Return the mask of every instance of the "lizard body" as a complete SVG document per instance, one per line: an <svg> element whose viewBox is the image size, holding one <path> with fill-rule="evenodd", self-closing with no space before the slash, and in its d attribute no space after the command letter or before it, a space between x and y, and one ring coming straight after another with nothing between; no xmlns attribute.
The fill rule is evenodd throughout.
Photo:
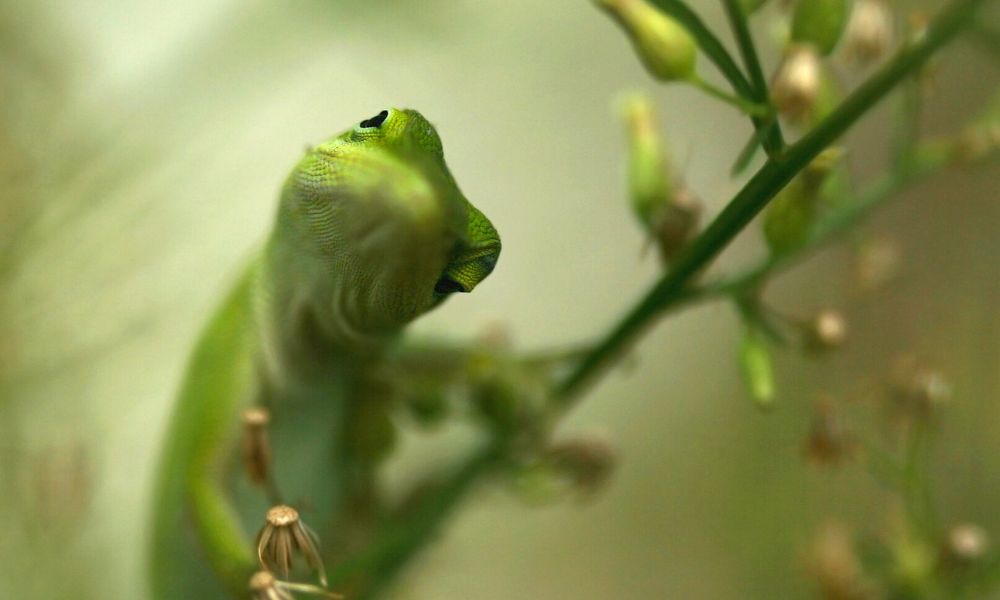
<svg viewBox="0 0 1000 600"><path fill-rule="evenodd" d="M372 414L385 418L377 375L405 325L456 292L469 292L493 270L500 252L500 240L490 221L463 197L444 161L440 139L432 126L415 110L388 109L306 152L283 186L275 227L263 248L205 328L191 356L165 442L155 491L151 557L154 597L164 600L217 597L223 589L242 591L256 564L250 535L258 528L269 501L240 474L238 452L241 411L258 404L271 410L276 486L287 500L301 503L321 534L346 528L344 516L353 498L364 499L371 480L369 461L351 440L364 437Z"/></svg>

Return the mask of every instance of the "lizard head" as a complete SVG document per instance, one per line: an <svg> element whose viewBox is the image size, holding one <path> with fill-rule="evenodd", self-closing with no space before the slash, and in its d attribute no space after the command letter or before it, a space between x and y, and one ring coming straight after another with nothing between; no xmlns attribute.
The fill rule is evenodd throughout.
<svg viewBox="0 0 1000 600"><path fill-rule="evenodd" d="M358 332L376 332L396 329L457 292L469 292L492 272L501 250L500 238L490 221L464 197L445 163L441 141L432 124L414 110L386 109L312 149L293 171L284 189L281 217L288 225L276 229L290 231L298 246L321 263L329 282L322 295L333 311L332 318Z"/></svg>

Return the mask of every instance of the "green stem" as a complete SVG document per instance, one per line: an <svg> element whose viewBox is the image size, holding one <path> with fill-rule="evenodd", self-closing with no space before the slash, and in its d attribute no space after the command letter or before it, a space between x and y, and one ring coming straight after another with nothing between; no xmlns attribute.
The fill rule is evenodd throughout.
<svg viewBox="0 0 1000 600"><path fill-rule="evenodd" d="M665 309L687 297L690 284L704 269L799 171L842 134L901 81L927 62L934 52L951 40L971 21L976 10L988 0L961 0L953 3L936 18L920 41L905 49L853 93L814 129L788 150L781 159L771 159L756 173L700 236L696 238L678 259L673 267L596 346L565 379L557 383L554 390L562 405L568 406L592 379L626 349Z"/></svg>
<svg viewBox="0 0 1000 600"><path fill-rule="evenodd" d="M695 74L688 81L697 88L720 100L736 107L746 114L756 118L761 118L767 116L769 110L766 105L758 104L735 95L726 92L701 78Z"/></svg>
<svg viewBox="0 0 1000 600"><path fill-rule="evenodd" d="M379 597L414 556L428 543L435 538L437 531L484 475L489 472L503 456L504 447L501 441L492 441L475 453L435 490L434 495L427 499L414 514L407 515L406 520L389 525L388 531L381 533L377 542L362 554L347 560L330 573L330 585L335 588L347 580L361 575L367 579L360 593L351 597L357 600L367 600Z"/></svg>
<svg viewBox="0 0 1000 600"><path fill-rule="evenodd" d="M764 74L748 24L746 14L738 0L723 0L726 13L743 61L750 78L749 82L751 86L752 96L756 104L770 107L770 94ZM768 114L755 116L759 119L754 122L755 127L762 132L761 143L769 156L774 157L780 154L784 148L785 144L781 130L776 120L767 119Z"/></svg>

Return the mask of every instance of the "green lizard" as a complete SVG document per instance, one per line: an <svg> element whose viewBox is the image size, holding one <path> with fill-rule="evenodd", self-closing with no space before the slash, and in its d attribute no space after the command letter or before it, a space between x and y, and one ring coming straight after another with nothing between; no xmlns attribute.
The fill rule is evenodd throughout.
<svg viewBox="0 0 1000 600"><path fill-rule="evenodd" d="M244 590L257 561L250 537L260 526L270 499L250 485L239 467L240 413L250 406L263 405L270 409L275 486L285 501L306 506L304 514L327 544L325 533L350 530L351 501L364 498L371 484L366 445L386 420L379 374L403 327L456 292L469 292L494 270L502 245L491 222L464 197L446 165L439 136L431 124L415 110L388 109L308 151L285 181L273 233L205 328L193 352L168 431L155 489L151 560L154 597L165 600L212 598Z"/></svg>

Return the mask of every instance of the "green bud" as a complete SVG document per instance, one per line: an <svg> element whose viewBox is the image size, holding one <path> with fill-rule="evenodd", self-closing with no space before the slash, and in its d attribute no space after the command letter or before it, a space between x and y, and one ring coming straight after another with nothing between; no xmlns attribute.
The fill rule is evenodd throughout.
<svg viewBox="0 0 1000 600"><path fill-rule="evenodd" d="M635 94L624 99L622 112L626 122L629 141L629 187L633 211L643 227L657 245L665 262L671 261L686 244L698 221L701 211L700 201L688 190L677 186L671 176L668 160L658 129L658 125L650 100L645 95Z"/></svg>
<svg viewBox="0 0 1000 600"><path fill-rule="evenodd" d="M629 163L628 170L630 195L633 209L640 222L647 230L652 227L654 215L669 203L674 190L674 186L670 176L667 158L658 129L658 124L649 98L641 94L634 94L627 97L622 104L622 112L626 123L629 146Z"/></svg>
<svg viewBox="0 0 1000 600"><path fill-rule="evenodd" d="M739 359L743 377L749 393L756 404L763 409L768 409L773 405L775 393L773 370L770 353L765 340L763 334L754 327L749 325L745 328L743 337L740 344Z"/></svg>
<svg viewBox="0 0 1000 600"><path fill-rule="evenodd" d="M598 6L604 10L616 20L630 37L638 55L649 72L658 79L669 81L690 79L694 76L697 53L697 48L693 38L681 24L644 0L595 0Z"/></svg>
<svg viewBox="0 0 1000 600"><path fill-rule="evenodd" d="M796 6L792 17L791 38L792 42L811 44L823 55L829 54L837 44L845 27L849 13L849 0L799 0Z"/></svg>
<svg viewBox="0 0 1000 600"><path fill-rule="evenodd" d="M763 226L765 239L772 253L778 255L791 251L805 243L815 222L822 189L838 161L841 151L834 148L828 148L794 178L770 203L764 217Z"/></svg>

